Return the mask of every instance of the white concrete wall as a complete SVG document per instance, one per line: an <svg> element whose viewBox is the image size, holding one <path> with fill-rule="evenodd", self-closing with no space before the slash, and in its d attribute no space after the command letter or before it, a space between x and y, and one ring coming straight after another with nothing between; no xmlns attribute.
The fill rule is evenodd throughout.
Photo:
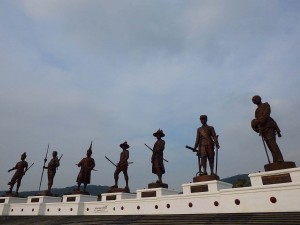
<svg viewBox="0 0 300 225"><path fill-rule="evenodd" d="M97 201L97 196L75 195L63 196L63 202L58 202L60 199L53 199L53 203L51 199L42 200L49 202L41 203L30 203L29 199L27 204L24 200L8 199L8 203L4 203L0 204L0 211L1 215L66 215L127 215L150 214L188 214L211 213L239 213L262 212L300 212L300 206L299 202L300 192L300 169L290 169L283 171L258 173L248 175L254 181L255 185L251 187L237 188L229 188L231 185L219 181L183 184L184 194L178 194L174 191L159 189L151 189L151 191L156 190L158 193L156 197L151 197L141 198L141 192L150 191L150 189L137 190L137 195L119 194L117 200L103 201ZM273 174L279 174L287 171L291 172L292 182L277 184L263 185L258 181L263 176ZM210 186L207 192L190 193L190 186L206 184ZM75 197L75 202L69 202L66 201L67 197Z"/></svg>

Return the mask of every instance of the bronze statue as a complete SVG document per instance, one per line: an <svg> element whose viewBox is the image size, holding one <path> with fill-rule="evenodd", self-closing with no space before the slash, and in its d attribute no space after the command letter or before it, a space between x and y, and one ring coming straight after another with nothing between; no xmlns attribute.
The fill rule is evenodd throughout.
<svg viewBox="0 0 300 225"><path fill-rule="evenodd" d="M11 180L8 184L9 186L10 184L9 192L7 193L12 193L12 190L16 182L17 182L16 195L18 195L18 193L21 183L21 181L23 177L28 169L28 164L25 160L27 156L25 151L21 156L21 161L19 161L16 165L16 166L9 170L7 171L9 172L13 170L17 170L16 171Z"/></svg>
<svg viewBox="0 0 300 225"><path fill-rule="evenodd" d="M202 124L202 126L197 129L196 141L195 142L194 149L198 149L198 155L200 155L201 161L199 172L201 171L201 165L203 168L203 174L201 175L207 175L207 160L208 158L210 169L211 175L215 175L213 171L214 167L214 157L215 153L214 151L214 147L215 145L218 150L220 147L218 141L218 137L215 132L214 127L207 125L207 116L205 115L200 115L200 120Z"/></svg>
<svg viewBox="0 0 300 225"><path fill-rule="evenodd" d="M51 194L51 189L53 184L53 180L56 173L57 168L60 166L60 161L57 156L57 151L53 151L52 156L52 158L48 164L47 168L45 165L43 168L48 170L48 188L47 193L50 194Z"/></svg>
<svg viewBox="0 0 300 225"><path fill-rule="evenodd" d="M152 167L152 173L156 174L158 177L158 181L157 179L156 183L162 184L162 176L165 172L164 164L163 162L164 158L163 157L163 153L165 146L165 141L161 139L166 135L162 132L164 131L160 129L154 133L153 132L153 136L157 138L157 140L154 145L153 148L152 152L153 152L151 159Z"/></svg>
<svg viewBox="0 0 300 225"><path fill-rule="evenodd" d="M123 151L120 154L120 158L119 162L116 167L116 169L114 173L115 186L117 189L118 185L119 173L122 172L123 172L126 184L125 189L128 193L129 192L128 179L129 181L127 170L128 170L128 166L129 152L127 149L130 147L127 143L126 140L124 143L120 144L120 148L121 147Z"/></svg>
<svg viewBox="0 0 300 225"><path fill-rule="evenodd" d="M266 143L272 155L273 159L273 163L276 162L284 162L284 160L281 152L277 144L276 139L276 133L280 138L281 136L281 132L277 124L274 119L270 116L271 112L271 108L269 104L267 102L263 103L261 101L261 97L257 95L256 95L252 98L252 102L257 105L257 108L255 112L255 119L252 120L251 124L252 128L255 132L259 133L260 136L262 136L263 142Z"/></svg>
<svg viewBox="0 0 300 225"><path fill-rule="evenodd" d="M91 143L89 148L87 151L87 157L83 158L77 165L79 167L81 167L80 171L77 177L77 182L78 186L76 191L79 191L80 193L80 187L83 182L84 186L83 192L87 192L86 191L87 184L90 184L91 176L91 172L94 168L95 166L95 162L93 158L91 157L92 153L92 143Z"/></svg>

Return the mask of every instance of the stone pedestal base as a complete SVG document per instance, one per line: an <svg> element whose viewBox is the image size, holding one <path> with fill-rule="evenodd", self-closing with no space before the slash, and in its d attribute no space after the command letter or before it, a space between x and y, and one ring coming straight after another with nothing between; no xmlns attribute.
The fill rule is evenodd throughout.
<svg viewBox="0 0 300 225"><path fill-rule="evenodd" d="M153 197L159 197L169 195L174 195L178 194L178 192L174 190L170 190L165 188L150 188L152 189L147 189L137 190L137 199Z"/></svg>
<svg viewBox="0 0 300 225"><path fill-rule="evenodd" d="M27 202L27 198L10 197L0 197L0 204L4 204L19 203L25 203Z"/></svg>
<svg viewBox="0 0 300 225"><path fill-rule="evenodd" d="M27 199L25 198L9 197L0 197L0 215L9 215L9 211L11 203L12 204L16 204L14 203L21 204L26 203Z"/></svg>
<svg viewBox="0 0 300 225"><path fill-rule="evenodd" d="M286 161L284 162L277 162L264 165L264 168L266 172L269 171L279 170L292 168L296 168L296 166L295 162Z"/></svg>
<svg viewBox="0 0 300 225"><path fill-rule="evenodd" d="M40 192L35 195L37 196L53 196L53 194L52 193L47 191L42 191L44 192Z"/></svg>
<svg viewBox="0 0 300 225"><path fill-rule="evenodd" d="M90 193L86 191L76 190L74 190L72 194L75 195L90 195Z"/></svg>
<svg viewBox="0 0 300 225"><path fill-rule="evenodd" d="M7 191L3 197L19 197L19 195L15 192L13 192Z"/></svg>
<svg viewBox="0 0 300 225"><path fill-rule="evenodd" d="M128 187L122 188L115 187L111 187L108 191L108 193L116 193L121 192L126 193L130 193L130 189Z"/></svg>
<svg viewBox="0 0 300 225"><path fill-rule="evenodd" d="M66 203L77 202L75 203L84 202L97 201L98 196L86 195L78 194L75 194L71 195L63 195L63 200L62 202Z"/></svg>
<svg viewBox="0 0 300 225"><path fill-rule="evenodd" d="M215 180L220 180L219 176L215 174L211 175L200 175L193 178L193 182L201 182Z"/></svg>
<svg viewBox="0 0 300 225"><path fill-rule="evenodd" d="M149 189L154 188L166 188L167 189L168 188L168 184L162 183L158 183L154 182L156 183L152 182L154 183L149 183L148 186Z"/></svg>
<svg viewBox="0 0 300 225"><path fill-rule="evenodd" d="M27 203L48 203L61 202L62 198L60 197L44 196L29 196L27 199Z"/></svg>
<svg viewBox="0 0 300 225"><path fill-rule="evenodd" d="M213 180L211 181L196 182L192 183L184 184L182 185L183 189L183 194L187 194L205 192L216 192L222 189L227 189L232 188L232 184L216 180Z"/></svg>
<svg viewBox="0 0 300 225"><path fill-rule="evenodd" d="M252 187L277 184L290 183L300 182L300 168L292 168L288 169L276 170L265 172L264 172L249 174L249 179L250 177Z"/></svg>
<svg viewBox="0 0 300 225"><path fill-rule="evenodd" d="M114 200L118 201L124 199L132 199L136 197L136 194L120 192L116 192L114 193L104 193L101 195L102 199L101 201L105 202L108 201L114 201Z"/></svg>

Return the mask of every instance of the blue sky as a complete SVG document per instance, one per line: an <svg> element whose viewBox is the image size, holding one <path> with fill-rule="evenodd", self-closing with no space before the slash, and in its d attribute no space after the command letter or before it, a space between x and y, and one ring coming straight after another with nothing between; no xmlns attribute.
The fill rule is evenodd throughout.
<svg viewBox="0 0 300 225"><path fill-rule="evenodd" d="M229 1L165 1L112 0L103 1L29 0L23 1L0 1L0 146L2 156L0 160L0 190L6 190L8 182L13 174L6 173L19 159L21 154L26 150L28 163L36 163L24 178L21 190L38 189L43 160L48 142L51 151L55 150L64 155L54 182L54 188L75 185L78 168L74 165L84 157L89 144L93 139L93 154L98 172L92 173L92 184L112 185L114 168L106 160L104 155L117 162L121 151L118 145L126 140L130 146L130 161L135 162L129 167L130 186L132 191L145 187L157 177L151 173L151 153L143 144L154 145L155 139L151 134L160 128L164 130L166 143L165 156L170 162L165 164L166 172L162 179L173 189L181 191L181 184L191 181L197 170L197 160L195 155L183 147L194 144L197 129L200 125L199 115L208 114L208 124L215 127L220 143L218 172L221 178L243 173L262 171L267 161L261 140L252 130L250 125L256 106L250 101L253 95L258 94L271 105L273 117L281 127L283 138L277 139L285 160L300 163L300 154L298 144L300 125L298 114L300 107L299 93L300 19L300 1ZM120 186L124 185L124 178L120 175Z"/></svg>

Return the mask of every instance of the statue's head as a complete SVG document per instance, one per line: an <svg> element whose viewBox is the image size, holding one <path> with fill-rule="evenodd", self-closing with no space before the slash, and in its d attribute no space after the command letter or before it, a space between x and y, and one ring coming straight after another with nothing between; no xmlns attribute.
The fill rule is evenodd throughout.
<svg viewBox="0 0 300 225"><path fill-rule="evenodd" d="M56 157L58 153L56 152L58 151L53 151L52 156L55 157Z"/></svg>
<svg viewBox="0 0 300 225"><path fill-rule="evenodd" d="M21 160L25 160L27 156L25 151L21 156Z"/></svg>
<svg viewBox="0 0 300 225"><path fill-rule="evenodd" d="M160 129L154 133L153 134L154 137L161 138L165 136L166 135L162 132L164 131Z"/></svg>
<svg viewBox="0 0 300 225"><path fill-rule="evenodd" d="M89 158L92 154L92 150L90 149L89 149L88 148L86 156L87 155Z"/></svg>
<svg viewBox="0 0 300 225"><path fill-rule="evenodd" d="M206 124L207 120L207 115L201 115L200 118L200 120L202 124Z"/></svg>
<svg viewBox="0 0 300 225"><path fill-rule="evenodd" d="M130 147L127 143L127 141L123 142L125 143L120 144L120 147L123 149L128 149Z"/></svg>
<svg viewBox="0 0 300 225"><path fill-rule="evenodd" d="M252 101L254 104L258 104L261 103L261 97L259 95L255 95L254 97L253 95Z"/></svg>

